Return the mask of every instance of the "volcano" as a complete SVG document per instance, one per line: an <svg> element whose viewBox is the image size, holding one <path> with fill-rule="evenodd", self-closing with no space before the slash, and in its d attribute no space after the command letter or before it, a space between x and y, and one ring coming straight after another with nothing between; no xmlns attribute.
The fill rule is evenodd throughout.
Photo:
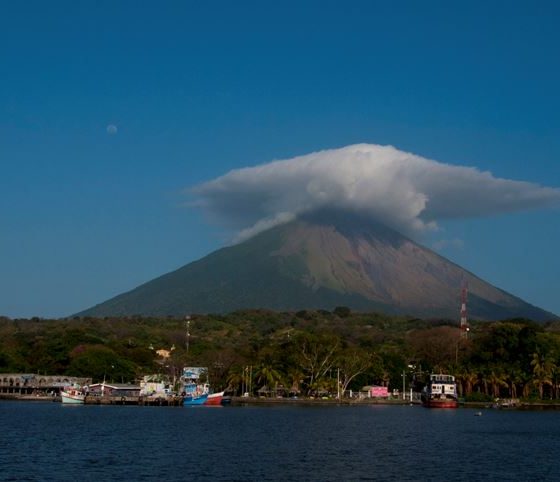
<svg viewBox="0 0 560 482"><path fill-rule="evenodd" d="M346 306L356 311L400 314L423 318L443 318L458 319L461 287L467 282L469 291L469 318L490 320L523 317L539 321L556 319L555 315L532 305L488 283L450 261L384 225L345 216L328 216L314 215L272 228L236 245L220 249L197 261L193 262L82 312L77 316L123 316L139 314L149 316L180 316L192 313L223 313L241 309L265 308L275 310L332 309L338 306Z"/></svg>

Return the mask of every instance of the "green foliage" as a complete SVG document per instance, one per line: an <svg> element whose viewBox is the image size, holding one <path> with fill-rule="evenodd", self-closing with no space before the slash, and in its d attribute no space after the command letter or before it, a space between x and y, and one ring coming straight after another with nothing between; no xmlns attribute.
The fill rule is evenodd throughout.
<svg viewBox="0 0 560 482"><path fill-rule="evenodd" d="M464 397L465 402L480 402L478 403L484 402L489 403L493 401L493 400L492 396L481 392L474 392Z"/></svg>
<svg viewBox="0 0 560 482"><path fill-rule="evenodd" d="M334 314L342 318L346 318L350 315L351 311L349 307L345 306L337 306L333 311Z"/></svg>
<svg viewBox="0 0 560 482"><path fill-rule="evenodd" d="M439 371L456 375L461 395L464 399L490 400L497 397L560 399L560 330L555 322L543 327L523 319L491 323L473 323L468 339L462 338L457 323L441 320L424 320L371 313L354 313L340 307L333 312L306 310L295 313L264 310L243 310L224 315L192 315L190 322L189 349L187 353L185 320L176 318L134 317L81 318L69 320L12 320L0 317L0 371L45 373L92 377L96 381L132 381L145 374L159 374L177 377L185 365L208 366L211 384L217 389L229 387L238 393L251 389L254 395L263 387L303 395L336 393L338 379L344 388L355 391L366 385L379 384L402 389L403 375L407 384L419 388L428 372ZM170 350L171 356L165 360L155 352L161 349Z"/></svg>
<svg viewBox="0 0 560 482"><path fill-rule="evenodd" d="M15 371L19 368L17 364L11 355L5 351L0 351L0 372L6 373Z"/></svg>
<svg viewBox="0 0 560 482"><path fill-rule="evenodd" d="M74 351L74 356L68 367L67 373L72 376L85 377L92 377L95 381L103 380L121 382L134 380L134 364L130 361L120 357L119 355L109 348L101 345L91 345L83 347L84 350Z"/></svg>

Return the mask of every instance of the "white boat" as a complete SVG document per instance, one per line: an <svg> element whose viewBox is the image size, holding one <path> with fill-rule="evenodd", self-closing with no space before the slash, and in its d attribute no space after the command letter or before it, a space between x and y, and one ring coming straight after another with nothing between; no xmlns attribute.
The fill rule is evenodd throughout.
<svg viewBox="0 0 560 482"><path fill-rule="evenodd" d="M64 404L84 404L85 400L86 394L81 388L71 387L66 387L60 392L63 405Z"/></svg>
<svg viewBox="0 0 560 482"><path fill-rule="evenodd" d="M431 374L429 382L422 391L421 398L423 405L430 408L457 408L458 406L457 391L455 377L447 374Z"/></svg>

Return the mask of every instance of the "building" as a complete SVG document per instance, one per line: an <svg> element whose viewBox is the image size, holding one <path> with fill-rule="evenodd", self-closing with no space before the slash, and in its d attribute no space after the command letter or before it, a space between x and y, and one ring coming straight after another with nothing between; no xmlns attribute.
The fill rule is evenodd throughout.
<svg viewBox="0 0 560 482"><path fill-rule="evenodd" d="M23 395L42 394L58 394L63 386L74 385L86 385L91 383L91 378L75 377L56 375L44 375L24 373L0 373L0 393L7 394Z"/></svg>
<svg viewBox="0 0 560 482"><path fill-rule="evenodd" d="M104 382L89 385L88 390L88 395L100 396L123 397L139 397L141 387L137 385L109 383Z"/></svg>

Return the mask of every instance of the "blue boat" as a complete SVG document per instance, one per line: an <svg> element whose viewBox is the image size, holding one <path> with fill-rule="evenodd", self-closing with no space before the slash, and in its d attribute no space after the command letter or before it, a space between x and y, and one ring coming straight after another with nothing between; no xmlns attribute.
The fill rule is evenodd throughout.
<svg viewBox="0 0 560 482"><path fill-rule="evenodd" d="M209 383L202 383L201 380L207 380L207 369L202 367L185 367L181 378L183 385L182 395L183 397L183 405L204 405L208 399L209 393Z"/></svg>

